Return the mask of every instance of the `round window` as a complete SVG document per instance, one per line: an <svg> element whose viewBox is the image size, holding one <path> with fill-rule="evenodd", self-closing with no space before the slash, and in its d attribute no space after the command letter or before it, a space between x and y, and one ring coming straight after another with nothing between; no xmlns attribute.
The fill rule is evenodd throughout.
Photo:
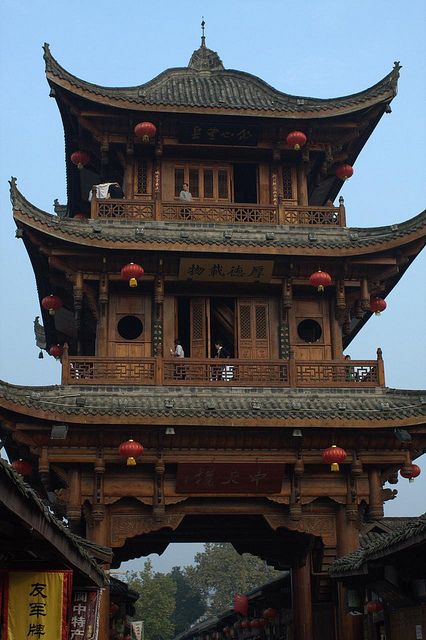
<svg viewBox="0 0 426 640"><path fill-rule="evenodd" d="M118 323L117 328L119 335L123 338L127 340L134 340L142 334L143 330L143 323L138 317L129 315L121 318Z"/></svg>
<svg viewBox="0 0 426 640"><path fill-rule="evenodd" d="M321 338L322 334L322 330L320 324L314 320L310 319L307 319L300 322L297 328L298 335L300 339L307 343L312 343L317 342Z"/></svg>

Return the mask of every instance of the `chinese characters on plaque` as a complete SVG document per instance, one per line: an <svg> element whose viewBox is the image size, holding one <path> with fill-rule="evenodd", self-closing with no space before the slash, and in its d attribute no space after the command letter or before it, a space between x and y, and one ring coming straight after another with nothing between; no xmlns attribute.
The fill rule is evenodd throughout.
<svg viewBox="0 0 426 640"><path fill-rule="evenodd" d="M230 259L218 259L210 259L198 258L200 259L183 258L180 260L179 275L179 279L199 281L230 282L269 282L272 276L273 266L273 261L234 260Z"/></svg>
<svg viewBox="0 0 426 640"><path fill-rule="evenodd" d="M202 124L181 123L179 133L179 142L190 144L209 144L243 146L253 146L257 145L258 139L258 131L257 127L228 124Z"/></svg>
<svg viewBox="0 0 426 640"><path fill-rule="evenodd" d="M280 493L284 471L284 464L269 464L247 463L236 464L220 463L204 464L182 463L178 465L176 485L176 493L239 494L237 493L251 494Z"/></svg>
<svg viewBox="0 0 426 640"><path fill-rule="evenodd" d="M98 636L99 620L100 590L79 590L73 592L70 628L70 640L97 640Z"/></svg>

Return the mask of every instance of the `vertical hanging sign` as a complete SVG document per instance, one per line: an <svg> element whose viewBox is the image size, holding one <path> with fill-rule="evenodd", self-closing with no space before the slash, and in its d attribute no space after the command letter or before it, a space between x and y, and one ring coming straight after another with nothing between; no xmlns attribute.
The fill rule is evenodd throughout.
<svg viewBox="0 0 426 640"><path fill-rule="evenodd" d="M134 621L131 623L131 627L134 634L135 634L136 640L144 640L144 625L143 621Z"/></svg>
<svg viewBox="0 0 426 640"><path fill-rule="evenodd" d="M17 571L10 571L7 575L4 593L4 617L3 636L4 640L20 640L24 638L28 640L68 640L67 613L71 600L72 571L39 571L35 572Z"/></svg>
<svg viewBox="0 0 426 640"><path fill-rule="evenodd" d="M97 640L99 628L99 612L101 592L95 589L89 590L79 590L73 591L72 598L72 603L69 640Z"/></svg>

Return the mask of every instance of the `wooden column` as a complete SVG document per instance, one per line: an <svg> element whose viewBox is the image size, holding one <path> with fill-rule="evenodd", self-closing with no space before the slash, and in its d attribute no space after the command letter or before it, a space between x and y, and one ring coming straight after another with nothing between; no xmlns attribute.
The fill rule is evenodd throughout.
<svg viewBox="0 0 426 640"><path fill-rule="evenodd" d="M369 469L368 473L369 485L369 519L372 520L383 517L382 485L381 480L380 471L377 469Z"/></svg>
<svg viewBox="0 0 426 640"><path fill-rule="evenodd" d="M311 593L311 579L310 556L308 556L304 565L292 568L292 599L294 640L313 640L312 608Z"/></svg>
<svg viewBox="0 0 426 640"><path fill-rule="evenodd" d="M305 165L306 164L302 163L297 166L297 176L298 198L298 204L301 206L308 206L308 195L306 175L305 169Z"/></svg>
<svg viewBox="0 0 426 640"><path fill-rule="evenodd" d="M362 616L352 616L347 612L346 597L346 588L339 582L337 587L338 595L338 608L337 612L338 626L338 640L363 640L363 621ZM349 553L355 550L359 547L359 534L356 522L348 519L345 511L345 507L341 506L336 515L337 543L337 553L338 557Z"/></svg>

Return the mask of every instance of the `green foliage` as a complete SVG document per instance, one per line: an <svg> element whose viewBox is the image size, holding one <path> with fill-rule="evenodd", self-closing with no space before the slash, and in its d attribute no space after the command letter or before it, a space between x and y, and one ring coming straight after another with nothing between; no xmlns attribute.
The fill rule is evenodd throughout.
<svg viewBox="0 0 426 640"><path fill-rule="evenodd" d="M199 591L204 601L208 616L213 615L233 606L233 597L237 592L246 593L279 576L281 572L269 567L259 558L246 553L241 555L237 553L232 545L227 543L206 543L204 552L199 553L194 557L195 564L185 568L184 574L194 590Z"/></svg>
<svg viewBox="0 0 426 640"><path fill-rule="evenodd" d="M186 570L182 571L180 567L173 567L170 576L176 584L176 605L174 614L172 618L175 628L175 636L186 630L202 616L205 614L206 608L199 590L192 585L186 574Z"/></svg>
<svg viewBox="0 0 426 640"><path fill-rule="evenodd" d="M174 627L173 618L175 609L176 593L176 584L170 574L154 573L152 569L152 564L150 560L147 560L142 571L130 573L128 577L129 587L140 594L138 601L136 603L136 611L134 620L144 620L145 640L170 640L174 635Z"/></svg>

